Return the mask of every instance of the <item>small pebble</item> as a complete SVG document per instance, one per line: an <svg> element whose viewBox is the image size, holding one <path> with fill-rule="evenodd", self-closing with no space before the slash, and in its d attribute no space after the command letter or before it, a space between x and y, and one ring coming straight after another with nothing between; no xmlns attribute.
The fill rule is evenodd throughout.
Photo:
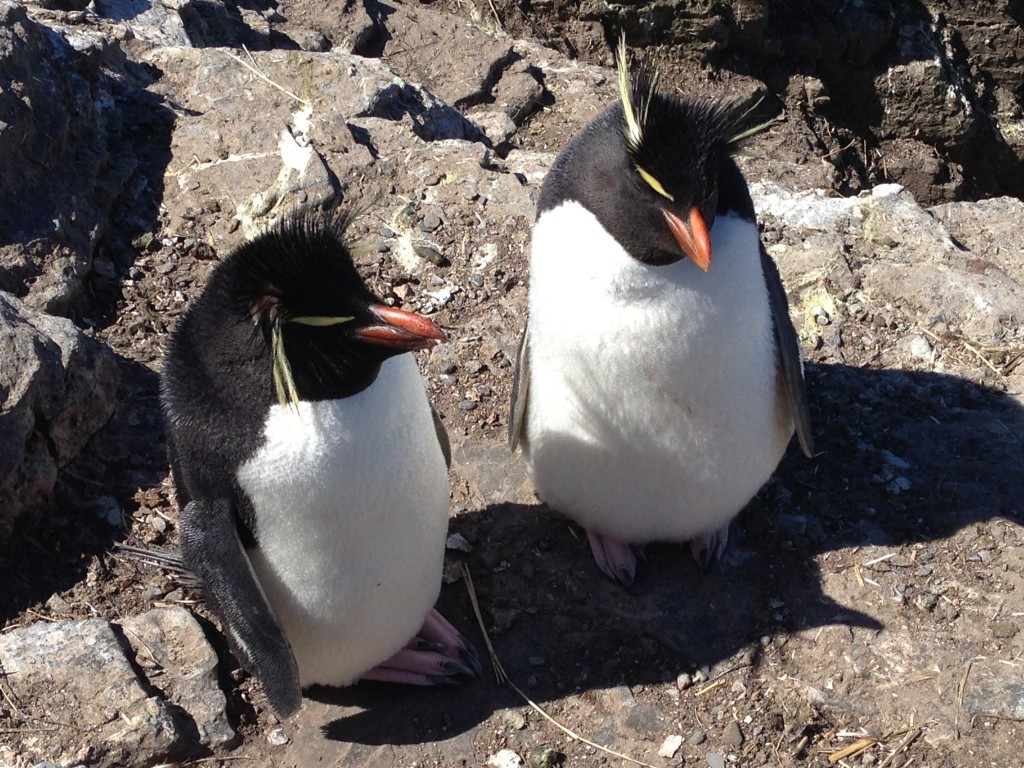
<svg viewBox="0 0 1024 768"><path fill-rule="evenodd" d="M466 399L468 400L463 400L458 403L458 409L465 411L471 411L476 409L479 404L474 401L470 400Z"/></svg>
<svg viewBox="0 0 1024 768"><path fill-rule="evenodd" d="M701 745L706 739L706 733L702 730L698 729L693 731L687 739L687 743L693 746Z"/></svg>
<svg viewBox="0 0 1024 768"><path fill-rule="evenodd" d="M418 244L414 246L414 250L420 257L437 266L444 267L451 265L449 261L435 246L427 244Z"/></svg>
<svg viewBox="0 0 1024 768"><path fill-rule="evenodd" d="M483 287L485 282L483 276L477 274L473 274L470 276L470 280L477 288Z"/></svg>
<svg viewBox="0 0 1024 768"><path fill-rule="evenodd" d="M378 233L383 237L390 238L395 236L395 232L391 228L386 226L383 226L378 229Z"/></svg>
<svg viewBox="0 0 1024 768"><path fill-rule="evenodd" d="M426 232L432 232L436 230L441 226L442 222L440 218L436 213L430 212L424 216L420 224L421 229Z"/></svg>
<svg viewBox="0 0 1024 768"><path fill-rule="evenodd" d="M717 752L709 752L706 756L707 762L710 768L725 768L725 760L723 755Z"/></svg>
<svg viewBox="0 0 1024 768"><path fill-rule="evenodd" d="M505 724L515 730L524 730L527 726L527 720L523 713L513 710L504 713L502 718Z"/></svg>
<svg viewBox="0 0 1024 768"><path fill-rule="evenodd" d="M680 748L683 742L683 739L681 735L671 735L664 740L658 751L658 755L665 758L672 758Z"/></svg>
<svg viewBox="0 0 1024 768"><path fill-rule="evenodd" d="M744 737L738 723L734 721L727 725L723 733L722 741L726 746L738 747L742 745Z"/></svg>
<svg viewBox="0 0 1024 768"><path fill-rule="evenodd" d="M519 768L524 764L522 759L515 751L508 749L503 749L487 758L487 765L496 768Z"/></svg>
<svg viewBox="0 0 1024 768"><path fill-rule="evenodd" d="M543 666L547 661L545 656L541 655L533 655L528 658L530 665L536 667Z"/></svg>
<svg viewBox="0 0 1024 768"><path fill-rule="evenodd" d="M541 745L533 749L529 756L529 764L530 768L555 768L563 763L566 756L548 745Z"/></svg>
<svg viewBox="0 0 1024 768"><path fill-rule="evenodd" d="M680 673L676 679L676 685L679 690L684 690L692 686L694 681L691 675L687 673Z"/></svg>
<svg viewBox="0 0 1024 768"><path fill-rule="evenodd" d="M289 738L284 732L282 728L276 728L267 733L267 741L274 746L283 746L289 742Z"/></svg>

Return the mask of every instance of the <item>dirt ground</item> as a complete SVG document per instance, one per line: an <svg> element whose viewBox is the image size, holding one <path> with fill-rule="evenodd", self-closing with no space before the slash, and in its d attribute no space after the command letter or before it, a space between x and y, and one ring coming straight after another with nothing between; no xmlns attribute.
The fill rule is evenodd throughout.
<svg viewBox="0 0 1024 768"><path fill-rule="evenodd" d="M451 532L462 534L472 551L452 553L439 607L487 656L457 564L468 565L493 647L516 690L490 675L456 688L418 690L370 683L339 691L313 690L300 715L281 725L268 713L259 684L241 672L195 590L176 576L112 550L116 540L142 547L174 547L179 514L171 498L157 398L157 377L167 332L216 262L212 251L183 247L163 212L155 230L110 247L134 249L132 280L117 285L98 276L92 287L96 335L119 355L124 381L116 417L62 479L55 511L45 524L19 534L4 567L0 611L8 629L44 619L127 616L161 604L185 604L207 619L208 634L223 659L223 683L242 742L232 753L189 757L183 765L482 766L502 749L512 749L533 766L618 766L630 763L569 736L524 701L523 693L567 729L620 753L653 766L1019 766L1024 672L1024 408L1002 391L1000 377L959 345L937 343L947 373L928 372L908 356L895 366L896 342L913 320L894 306L844 316L844 345L804 349L817 455L809 461L793 446L774 477L736 520L724 560L702 571L681 546L652 545L629 592L609 581L594 567L583 531L535 501L521 464L505 447L513 352L525 315L528 275L525 255L475 272L468 260L443 267L447 279L465 287L437 317L453 339L420 358L434 404L443 416L454 447ZM767 137L744 167L752 178L769 162L789 167L787 181L810 188L836 185L804 123L792 121ZM519 147L548 150L566 142L560 104L534 116L514 140ZM407 296L401 269L383 254L363 259L361 270L381 296ZM412 185L393 168L354 181L348 196L386 196L393 186ZM573 31L577 52L601 64L606 54L596 31ZM82 508L120 511L122 526L111 526L100 514L81 517ZM749 88L741 74L712 77L714 87ZM669 84L695 76L691 65L663 69ZM372 237L380 225L371 214L357 223L356 237ZM834 763L827 757L862 739L865 749ZM670 736L682 737L673 757L657 756ZM506 20L518 14L517 6L497 4ZM280 727L287 741L267 738Z"/></svg>

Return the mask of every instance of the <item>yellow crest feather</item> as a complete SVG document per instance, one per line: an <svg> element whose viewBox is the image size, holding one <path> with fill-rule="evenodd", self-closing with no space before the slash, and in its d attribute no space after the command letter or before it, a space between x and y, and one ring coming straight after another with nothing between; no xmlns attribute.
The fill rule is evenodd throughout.
<svg viewBox="0 0 1024 768"><path fill-rule="evenodd" d="M620 36L615 55L619 89L626 125L626 140L631 151L637 151L642 144L648 109L655 92L657 77L657 72L651 73L642 71L636 76L631 75L628 63L625 34Z"/></svg>

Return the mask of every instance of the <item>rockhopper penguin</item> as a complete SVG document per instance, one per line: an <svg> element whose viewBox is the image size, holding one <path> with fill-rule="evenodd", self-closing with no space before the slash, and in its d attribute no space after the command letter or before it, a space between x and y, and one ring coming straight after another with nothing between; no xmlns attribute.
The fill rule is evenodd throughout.
<svg viewBox="0 0 1024 768"><path fill-rule="evenodd" d="M618 48L620 99L590 122L557 156L542 185L532 237L528 322L521 345L510 422L510 445L522 444L538 497L586 527L594 557L605 574L629 586L637 563L630 544L688 539L695 557L704 564L718 557L726 545L729 523L772 475L796 427L801 448L809 457L813 450L798 344L779 273L762 246L749 190L730 153L752 127L740 105L659 95L647 74L628 75L624 44Z"/></svg>
<svg viewBox="0 0 1024 768"><path fill-rule="evenodd" d="M180 537L184 563L200 578L244 665L262 681L272 710L283 719L301 704L301 688L313 684L340 686L366 679L422 684L449 682L454 674L472 675L479 664L461 635L433 608L439 593L448 519L447 442L428 402L412 350L429 348L445 338L439 327L424 317L384 305L373 296L356 271L343 239L346 218L337 214L298 214L238 248L213 270L202 293L184 315L170 339L161 384L171 466L181 512Z"/></svg>

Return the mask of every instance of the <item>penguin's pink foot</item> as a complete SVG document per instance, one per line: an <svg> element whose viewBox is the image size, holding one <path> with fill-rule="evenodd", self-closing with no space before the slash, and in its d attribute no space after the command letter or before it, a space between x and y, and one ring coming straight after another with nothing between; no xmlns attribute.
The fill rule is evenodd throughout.
<svg viewBox="0 0 1024 768"><path fill-rule="evenodd" d="M633 584L636 568L636 558L631 545L589 530L587 534L595 561L602 571L612 579L628 587Z"/></svg>
<svg viewBox="0 0 1024 768"><path fill-rule="evenodd" d="M706 567L721 557L728 541L729 523L715 530L707 531L692 538L689 542L691 552L694 558L702 567Z"/></svg>
<svg viewBox="0 0 1024 768"><path fill-rule="evenodd" d="M458 631L435 609L430 610L420 631L402 650L364 674L361 679L424 686L440 684L457 684L454 675L480 676L482 670L475 652Z"/></svg>

